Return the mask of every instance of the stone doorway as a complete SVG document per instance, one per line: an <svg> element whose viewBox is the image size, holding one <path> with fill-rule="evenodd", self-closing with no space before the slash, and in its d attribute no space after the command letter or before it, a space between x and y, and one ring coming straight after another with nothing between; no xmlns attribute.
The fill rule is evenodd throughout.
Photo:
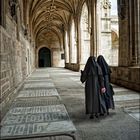
<svg viewBox="0 0 140 140"><path fill-rule="evenodd" d="M40 49L39 52L38 57L39 55L38 59L39 57L38 64L39 62L38 66L41 67L51 67L51 51L47 48L44 47Z"/></svg>

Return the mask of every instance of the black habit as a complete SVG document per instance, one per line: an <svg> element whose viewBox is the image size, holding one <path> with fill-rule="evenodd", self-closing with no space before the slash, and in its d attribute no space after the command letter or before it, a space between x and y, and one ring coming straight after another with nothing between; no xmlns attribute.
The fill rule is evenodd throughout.
<svg viewBox="0 0 140 140"><path fill-rule="evenodd" d="M83 72L82 70L81 73L81 79L80 79L83 84L85 81L85 102L86 114L90 114L105 113L106 111L106 106L102 95L100 95L104 93L101 93L101 88L105 87L104 86L104 83L102 73L102 71L100 67L96 61L95 62L95 57L91 56L88 59Z"/></svg>
<svg viewBox="0 0 140 140"><path fill-rule="evenodd" d="M99 55L97 59L97 61L101 68L103 73L104 81L105 89L106 87L105 100L107 109L111 108L114 109L115 108L114 101L113 97L114 93L112 86L110 83L110 76L111 72L110 68L102 55Z"/></svg>

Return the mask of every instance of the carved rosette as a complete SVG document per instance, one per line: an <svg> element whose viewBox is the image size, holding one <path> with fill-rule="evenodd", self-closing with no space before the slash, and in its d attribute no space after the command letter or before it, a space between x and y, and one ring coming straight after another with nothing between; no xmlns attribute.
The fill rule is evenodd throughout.
<svg viewBox="0 0 140 140"><path fill-rule="evenodd" d="M111 9L111 2L108 1L110 0L104 0L102 3L104 9Z"/></svg>

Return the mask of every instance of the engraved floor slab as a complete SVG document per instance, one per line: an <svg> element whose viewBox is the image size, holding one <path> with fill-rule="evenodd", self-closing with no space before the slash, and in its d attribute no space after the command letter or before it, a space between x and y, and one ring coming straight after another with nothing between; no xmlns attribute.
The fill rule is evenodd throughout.
<svg viewBox="0 0 140 140"><path fill-rule="evenodd" d="M4 125L1 130L1 139L9 139L7 138L11 139L11 138L13 139L20 138L37 137L57 135L63 135L75 132L76 130L76 129L71 121L62 121L60 122L55 122L35 123L20 124L10 125Z"/></svg>
<svg viewBox="0 0 140 140"><path fill-rule="evenodd" d="M45 136L50 135L59 135L67 133L76 131L76 130L72 122L71 122L67 112L65 106L61 104L62 105L52 105L44 106L24 107L18 107L10 109L9 111L2 121L1 136L2 139L11 138L23 137L27 138L28 136L32 137L37 136L39 137L43 135Z"/></svg>
<svg viewBox="0 0 140 140"><path fill-rule="evenodd" d="M64 106L65 105L50 105L46 106L40 106L26 107L19 107L13 108L9 110L8 114L15 114L13 115L20 114L32 114L43 113L58 112L67 112Z"/></svg>
<svg viewBox="0 0 140 140"><path fill-rule="evenodd" d="M39 97L52 96L59 96L59 95L56 89L49 89L41 90L43 89L39 90L28 90L20 91L19 96L18 94L17 98L22 98L25 97L23 98L28 97Z"/></svg>
<svg viewBox="0 0 140 140"><path fill-rule="evenodd" d="M52 96L50 100L50 98L33 98L33 101L32 98L23 98L22 101L20 97L20 100L18 97L17 99L19 100L15 100L13 105L11 106L12 108L17 107L26 107L39 106L54 105L56 105L61 104L61 100L57 98L52 98Z"/></svg>
<svg viewBox="0 0 140 140"><path fill-rule="evenodd" d="M9 125L23 123L31 123L42 122L59 121L66 120L70 120L70 119L66 110L64 106L64 105L60 104L62 105L55 105L41 106L25 107L19 107L11 108L7 114L2 121L1 125Z"/></svg>
<svg viewBox="0 0 140 140"><path fill-rule="evenodd" d="M8 114L5 119L2 123L2 125L8 125L17 124L32 123L46 122L59 121L69 120L69 118L67 112L50 112L48 113L44 113L28 114Z"/></svg>
<svg viewBox="0 0 140 140"><path fill-rule="evenodd" d="M29 84L25 84L24 86L25 90L27 88L50 88L55 87L53 83L49 82L51 83L43 83L45 84L39 83Z"/></svg>

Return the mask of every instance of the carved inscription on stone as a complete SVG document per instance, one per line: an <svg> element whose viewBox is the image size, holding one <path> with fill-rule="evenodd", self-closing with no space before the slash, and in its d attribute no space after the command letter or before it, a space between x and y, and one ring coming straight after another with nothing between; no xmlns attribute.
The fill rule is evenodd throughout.
<svg viewBox="0 0 140 140"><path fill-rule="evenodd" d="M76 130L72 122L71 122L67 112L64 105L51 105L47 106L43 106L27 107L17 107L10 110L7 114L2 121L1 137L4 138L5 138L9 137L14 139L14 138L22 136L23 137L27 138L27 136L29 136L38 135L38 136L50 134L62 134L72 132Z"/></svg>
<svg viewBox="0 0 140 140"><path fill-rule="evenodd" d="M54 84L52 83L47 83L41 84L43 83L39 84L40 83L36 84L26 84L25 83L24 88L41 88L54 87Z"/></svg>
<svg viewBox="0 0 140 140"><path fill-rule="evenodd" d="M66 110L64 106L62 105L50 105L48 106L41 106L27 107L18 107L14 108L9 111L10 114L16 114L14 115L19 114L27 114L31 113L29 114L42 113L57 112L66 112Z"/></svg>
<svg viewBox="0 0 140 140"><path fill-rule="evenodd" d="M27 136L39 135L39 136L43 135L54 134L65 134L67 133L76 131L76 130L72 122L70 121L62 121L60 122L55 122L45 123L47 122L43 123L37 123L31 124L33 123L26 124L10 125L3 126L1 130L1 138L8 137L15 138L19 136L21 136L27 138Z"/></svg>
<svg viewBox="0 0 140 140"><path fill-rule="evenodd" d="M11 125L3 126L1 130L1 137L6 136L6 137L15 135L19 136L17 135L24 135L24 134L26 131L27 133L25 124L22 124L18 125Z"/></svg>
<svg viewBox="0 0 140 140"><path fill-rule="evenodd" d="M18 94L18 98L25 97L40 97L45 96L43 97L48 96L59 96L59 95L56 89L48 89L44 90L29 90L21 91L19 95Z"/></svg>
<svg viewBox="0 0 140 140"><path fill-rule="evenodd" d="M67 112L51 112L49 113L32 114L26 114L22 115L24 114L20 115L22 114L12 115L13 114L6 115L8 116L4 119L6 120L3 120L2 125L5 125L18 124L30 123L47 122L56 121L69 120L69 118Z"/></svg>

